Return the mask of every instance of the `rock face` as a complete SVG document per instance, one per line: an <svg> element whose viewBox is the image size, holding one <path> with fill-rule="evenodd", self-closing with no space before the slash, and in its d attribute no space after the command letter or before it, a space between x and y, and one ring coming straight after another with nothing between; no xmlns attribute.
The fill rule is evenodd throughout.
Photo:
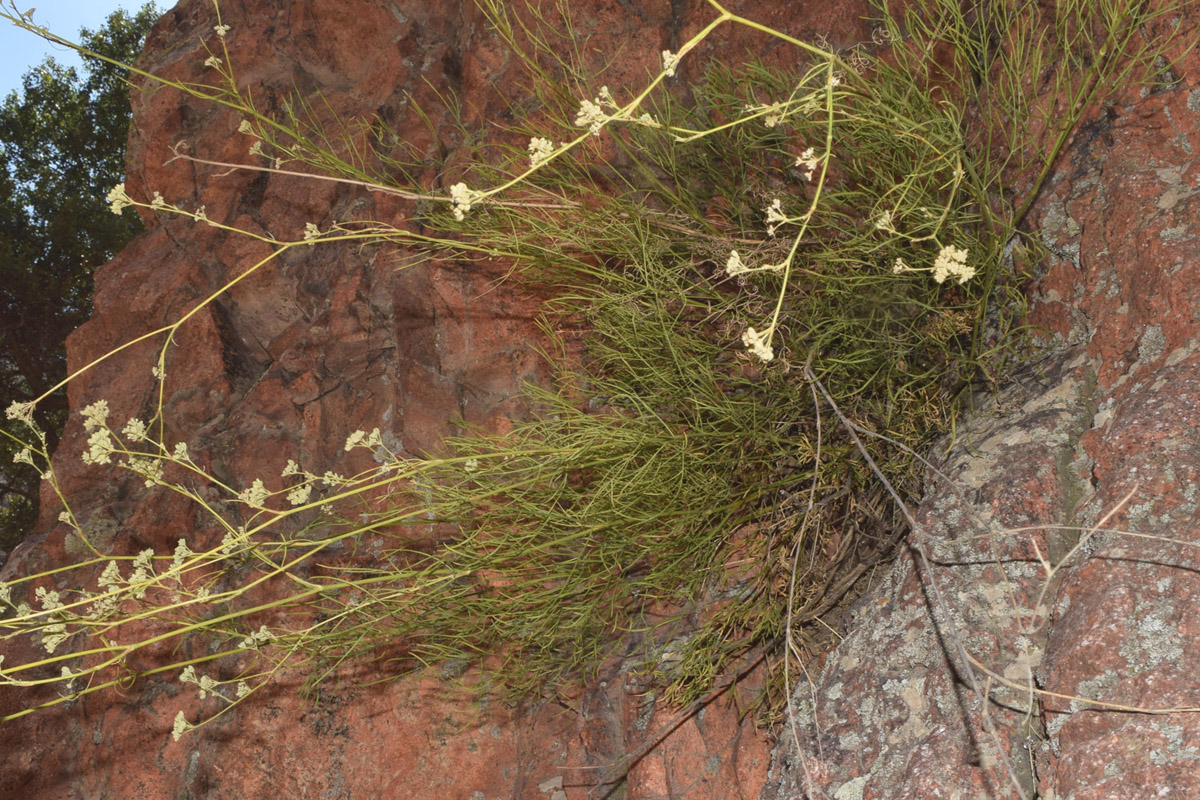
<svg viewBox="0 0 1200 800"><path fill-rule="evenodd" d="M732 692L718 698L637 760L624 761L674 716L637 693L618 662L563 704L463 707L436 678L412 679L300 700L288 683L177 743L168 734L183 686L167 679L123 698L101 693L0 728L0 796L48 798L192 797L469 798L755 798L973 798L1018 796L998 763L1003 750L1027 798L1200 797L1200 716L1106 713L1062 695L1155 709L1200 704L1190 665L1197 663L1196 479L1200 418L1200 338L1193 312L1200 258L1200 89L1194 52L1176 71L1185 78L1155 94L1123 96L1075 139L1035 214L1054 261L1031 289L1033 321L1046 330L1047 354L998 397L984 399L938 467L951 481L932 480L912 549L859 605L856 619L815 684L797 691L795 735L786 727L772 757L770 740L742 721ZM541 297L479 267L439 262L400 272L388 251L331 246L299 250L247 277L181 328L166 363L166 440L187 443L201 465L232 486L277 475L289 457L315 472L348 468L342 445L347 431L380 427L393 449L420 453L448 431L450 416L493 428L521 410L519 386L547 377L532 349ZM424 160L423 185L443 194L467 160L468 145L449 113L419 125L411 108L441 109L435 89L450 87L458 97L467 131L505 117L520 69L471 2L228 0L220 5L235 72L267 111L296 91L341 115L374 117L404 132ZM136 97L127 189L189 208L204 205L208 218L288 240L347 216L413 225L413 205L351 187L169 160L178 147L207 160L244 163L249 144L234 113L162 89ZM206 225L146 215L150 230L96 275L95 317L68 342L71 369L172 321L268 253L268 247ZM78 461L87 437L77 418L68 428L55 467L84 529L122 553L221 538L180 500L140 491ZM636 84L663 49L673 49L713 16L704 3L632 4L589 0L571 5L577 34L591 37L587 51L612 62L604 78L615 85ZM212 4L184 0L155 26L141 67L165 79L212 81L205 46L216 47ZM152 341L94 367L70 385L72 409L106 398L117 421L148 412L156 394ZM863 4L771 1L742 3L746 14L797 36L828 35L835 47L869 39ZM74 545L47 492L40 535L13 554L2 575L28 574L65 561ZM1097 532L1082 543L1054 525L1093 526L1105 526L1184 542ZM762 43L740 30L721 44L733 55ZM1179 42L1196 38L1200 20L1189 4ZM985 719L971 680L994 699ZM1049 583L1038 556L1062 565ZM964 664L956 639L979 664Z"/></svg>
<svg viewBox="0 0 1200 800"><path fill-rule="evenodd" d="M1200 262L1200 112L1199 59L1193 50L1159 91L1121 94L1077 134L1035 210L1033 225L1053 257L1031 289L1031 322L1041 328L1048 351L1007 389L981 402L937 465L949 481L933 476L908 553L858 606L858 621L828 660L817 684L795 693L798 737L783 735L762 800L788 800L805 795L839 798L985 798L1016 797L1069 798L1188 797L1200 794L1200 689L1194 670L1200 651L1195 634L1200 585L1196 572L1200 333L1195 313ZM1194 41L1200 28L1200 9L1188 3L1177 21L1181 42ZM1188 709L1172 714L1119 713L1128 709ZM983 714L982 693L994 701Z"/></svg>
<svg viewBox="0 0 1200 800"><path fill-rule="evenodd" d="M174 743L170 722L188 693L173 676L149 680L129 695L98 694L4 725L0 797L61 798L421 797L562 799L588 796L752 798L765 780L770 741L743 721L732 691L674 729L650 754L628 759L674 715L643 695L617 662L580 696L518 709L466 706L436 678L330 691L316 703L300 699L285 679L275 692ZM419 454L451 430L451 417L493 429L523 410L518 394L524 382L545 380L548 368L535 351L542 297L511 282L496 284L504 270L442 262L400 271L394 251L333 245L296 250L250 274L182 326L166 356L164 441L186 443L198 464L230 486L244 487L257 477L276 490L288 458L316 473L362 469L341 447L349 431L379 427L392 450ZM427 190L444 196L471 156L462 132L511 119L509 102L524 102L522 69L470 0L338 0L222 0L232 70L268 114L298 92L329 123L334 115L382 121L402 133ZM324 230L340 219L374 219L418 229L415 204L352 187L171 159L180 152L217 162L249 163L250 137L237 133L240 118L229 110L163 89L135 95L127 190L140 199L159 191L166 201L246 231L295 241L310 222ZM119 345L171 323L271 252L267 244L189 220L146 212L147 233L96 274L95 314L68 342L70 369L77 370ZM210 547L223 533L185 501L79 461L88 436L75 415L54 464L62 487L90 540L122 556L148 547L169 553L179 537ZM571 5L576 35L590 37L586 55L612 85L640 85L665 49L675 49L714 16L701 1L644 4L590 2ZM183 0L154 27L139 67L163 79L213 83L220 78L204 61L221 49L209 0ZM105 398L115 423L152 414L158 387L152 372L161 335L94 366L70 384L73 410ZM868 39L865 5L781 2L742 4L757 18L805 38L824 32L839 46ZM45 493L40 533L11 556L3 576L27 575L82 556L81 544L58 519L58 499ZM737 30L721 46L739 56L755 38ZM0 714L18 707L13 691L0 689ZM520 3L510 11L531 24L532 10ZM462 111L457 120L444 106L451 93Z"/></svg>

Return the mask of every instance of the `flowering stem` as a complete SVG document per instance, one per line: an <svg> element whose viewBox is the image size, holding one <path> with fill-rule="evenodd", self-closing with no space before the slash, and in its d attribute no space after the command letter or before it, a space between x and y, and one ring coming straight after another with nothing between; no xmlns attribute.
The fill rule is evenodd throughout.
<svg viewBox="0 0 1200 800"><path fill-rule="evenodd" d="M813 215L819 204L824 187L828 170L829 162L832 156L834 117L833 101L834 83L833 60L828 63L828 78L826 84L826 110L827 116L825 146L826 156L822 161L821 172L814 191L814 195L809 205L809 211L802 217L800 230L795 236L785 262L781 288L776 299L767 336L769 345L777 328L792 271L794 261L799 245L807 230Z"/></svg>

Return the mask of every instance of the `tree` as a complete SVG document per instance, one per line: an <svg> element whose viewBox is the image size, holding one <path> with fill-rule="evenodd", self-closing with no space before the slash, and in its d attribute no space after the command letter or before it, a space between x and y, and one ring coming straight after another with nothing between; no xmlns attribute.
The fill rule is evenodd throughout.
<svg viewBox="0 0 1200 800"><path fill-rule="evenodd" d="M113 185L123 180L125 147L131 112L125 71L93 56L83 56L83 76L49 58L23 76L23 93L11 92L0 107L0 399L4 404L38 398L65 377L65 338L90 314L93 271L110 259L142 228L136 214L112 215L104 196ZM33 529L38 507L39 474L32 466L12 462L19 446L12 437L28 434L9 419L0 419L0 550L10 549ZM149 3L133 16L121 10L110 15L100 31L81 30L82 47L123 63L131 63L140 52L144 38L159 12ZM61 389L40 403L34 416L53 450L67 416L66 393Z"/></svg>

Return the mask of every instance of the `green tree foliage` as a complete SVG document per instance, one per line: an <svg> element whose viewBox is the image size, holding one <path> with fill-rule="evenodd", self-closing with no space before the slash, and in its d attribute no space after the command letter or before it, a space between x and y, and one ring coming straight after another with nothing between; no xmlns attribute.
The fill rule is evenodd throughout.
<svg viewBox="0 0 1200 800"><path fill-rule="evenodd" d="M49 58L23 76L23 93L11 92L0 107L0 395L4 405L38 398L65 377L65 338L90 314L93 271L110 259L142 228L136 214L112 215L104 198L109 188L123 179L126 138L130 120L129 89L124 71L93 56L83 56L83 75ZM39 476L34 468L11 460L19 445L10 437L26 433L4 418L0 432L0 550L8 550L30 531L36 518ZM144 38L159 12L149 3L133 16L121 10L111 14L100 31L81 30L82 47L120 62L130 63L139 55ZM36 416L53 449L65 421L67 402L64 389L39 404Z"/></svg>

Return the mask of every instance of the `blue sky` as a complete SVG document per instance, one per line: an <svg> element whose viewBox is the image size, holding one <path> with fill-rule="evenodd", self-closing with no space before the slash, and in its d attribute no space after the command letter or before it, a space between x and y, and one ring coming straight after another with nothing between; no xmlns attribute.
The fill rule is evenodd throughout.
<svg viewBox="0 0 1200 800"><path fill-rule="evenodd" d="M144 0L17 0L18 10L23 11L35 6L34 22L68 39L77 40L80 28L99 29L110 13L121 7L132 14L142 7ZM61 63L79 68L80 62L73 52L50 44L44 40L14 26L6 20L0 19L0 98L19 87L23 75L32 67L40 64L46 56L52 56ZM156 3L160 9L171 8L174 0L160 0ZM7 0L3 0L7 12L11 13Z"/></svg>

